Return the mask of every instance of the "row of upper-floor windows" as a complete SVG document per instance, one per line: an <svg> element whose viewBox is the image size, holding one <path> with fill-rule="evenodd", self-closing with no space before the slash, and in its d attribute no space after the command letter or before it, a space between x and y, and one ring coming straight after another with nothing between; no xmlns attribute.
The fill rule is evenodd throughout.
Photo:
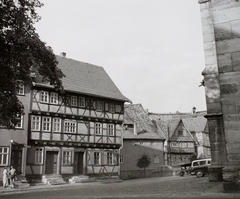
<svg viewBox="0 0 240 199"><path fill-rule="evenodd" d="M65 96L64 102L67 106L86 108L85 107L90 105L90 102L93 106L94 103L94 109L96 109L98 111L104 111L104 110L112 113L117 112L121 112L122 110L120 109L122 109L120 105L115 105L115 103L107 102L106 102L102 100L94 100L94 102L91 102L85 98L86 97L72 95L70 96ZM60 100L58 93L54 92L42 91L40 91L39 100L42 103L46 103L55 104L57 105L61 103Z"/></svg>
<svg viewBox="0 0 240 199"><path fill-rule="evenodd" d="M40 116L32 115L31 126L31 130L34 131L56 132L75 133L77 132L77 121L73 120L62 120L64 119L54 117L53 119L52 117ZM113 124L107 123L106 126L107 135L112 136L116 135L115 134L115 125ZM96 122L94 127L95 135L102 135L103 133L103 125L102 123L98 123Z"/></svg>
<svg viewBox="0 0 240 199"><path fill-rule="evenodd" d="M189 148L194 148L194 142L171 142L170 146L174 148L174 147Z"/></svg>

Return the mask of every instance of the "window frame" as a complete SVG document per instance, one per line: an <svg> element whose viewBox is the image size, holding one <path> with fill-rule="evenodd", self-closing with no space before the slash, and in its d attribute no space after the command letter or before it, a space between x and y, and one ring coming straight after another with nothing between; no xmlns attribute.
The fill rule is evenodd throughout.
<svg viewBox="0 0 240 199"><path fill-rule="evenodd" d="M86 102L85 97L79 97L79 107L85 108L86 106Z"/></svg>
<svg viewBox="0 0 240 199"><path fill-rule="evenodd" d="M19 119L20 122L17 123L15 127L17 129L22 129L23 127L23 115L21 115L21 117ZM18 114L18 118L20 115L21 114ZM20 125L19 126L19 124L20 124Z"/></svg>
<svg viewBox="0 0 240 199"><path fill-rule="evenodd" d="M107 124L107 132L108 136L114 136L115 134L115 128L114 124Z"/></svg>
<svg viewBox="0 0 240 199"><path fill-rule="evenodd" d="M72 165L72 152L69 150L63 150L62 153L62 165L64 166L68 166Z"/></svg>
<svg viewBox="0 0 240 199"><path fill-rule="evenodd" d="M153 163L155 164L159 164L160 162L160 155L154 155L154 159Z"/></svg>
<svg viewBox="0 0 240 199"><path fill-rule="evenodd" d="M95 128L94 129L95 135L102 135L102 123L97 123L99 122L95 123Z"/></svg>
<svg viewBox="0 0 240 199"><path fill-rule="evenodd" d="M25 95L25 87L23 83L19 83L18 86L16 94L17 92L17 95Z"/></svg>
<svg viewBox="0 0 240 199"><path fill-rule="evenodd" d="M125 156L121 155L119 157L119 162L120 164L124 164L124 157Z"/></svg>
<svg viewBox="0 0 240 199"><path fill-rule="evenodd" d="M110 113L115 113L115 104L113 103L109 103L108 105L108 109Z"/></svg>
<svg viewBox="0 0 240 199"><path fill-rule="evenodd" d="M41 116L36 115L32 115L31 120L31 130L34 131L40 131L41 127ZM34 117L39 118L39 121L36 121L33 119ZM37 126L35 123L34 126L33 124L34 122L38 124L38 125L38 128L32 128L34 127L32 126L36 127Z"/></svg>
<svg viewBox="0 0 240 199"><path fill-rule="evenodd" d="M59 100L58 95L59 94L55 92L51 92L50 95L49 99L50 98L49 102L50 100L50 104L58 104Z"/></svg>
<svg viewBox="0 0 240 199"><path fill-rule="evenodd" d="M113 165L114 163L114 156L113 152L107 152L107 165Z"/></svg>
<svg viewBox="0 0 240 199"><path fill-rule="evenodd" d="M34 160L35 164L43 164L43 162L44 148L42 147L36 147L35 150L35 159Z"/></svg>
<svg viewBox="0 0 240 199"><path fill-rule="evenodd" d="M45 103L49 103L49 92L47 91L40 91L40 102Z"/></svg>
<svg viewBox="0 0 240 199"><path fill-rule="evenodd" d="M53 132L61 132L61 128L62 120L61 118L54 117L53 120ZM56 125L58 125L59 130L56 130ZM59 120L61 122L56 122L55 120Z"/></svg>
<svg viewBox="0 0 240 199"><path fill-rule="evenodd" d="M96 111L103 111L104 110L103 107L103 101L99 100L97 100L96 103Z"/></svg>
<svg viewBox="0 0 240 199"><path fill-rule="evenodd" d="M78 104L78 100L77 96L71 96L71 106L77 106Z"/></svg>
<svg viewBox="0 0 240 199"><path fill-rule="evenodd" d="M1 146L0 149L0 166L7 166L9 161L9 151L10 151L9 147Z"/></svg>
<svg viewBox="0 0 240 199"><path fill-rule="evenodd" d="M76 121L65 120L64 123L64 132L67 133L76 133L77 131L77 125ZM66 124L69 123L67 128L70 129L74 128L74 131L71 130L69 131L70 130L66 131ZM71 125L74 124L74 126Z"/></svg>
<svg viewBox="0 0 240 199"><path fill-rule="evenodd" d="M42 131L49 132L51 131L51 117L49 117L43 116L42 119ZM49 121L44 121L45 119L49 119ZM47 129L44 128L47 127Z"/></svg>
<svg viewBox="0 0 240 199"><path fill-rule="evenodd" d="M93 156L94 154L94 165L101 165L101 153L99 152L94 152Z"/></svg>

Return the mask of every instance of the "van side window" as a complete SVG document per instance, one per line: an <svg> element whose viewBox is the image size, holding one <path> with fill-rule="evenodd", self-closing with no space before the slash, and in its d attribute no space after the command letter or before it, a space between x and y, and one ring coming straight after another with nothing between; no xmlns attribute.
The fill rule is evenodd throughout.
<svg viewBox="0 0 240 199"><path fill-rule="evenodd" d="M211 161L208 161L207 164L211 164Z"/></svg>
<svg viewBox="0 0 240 199"><path fill-rule="evenodd" d="M206 161L200 161L200 165L205 165L206 163Z"/></svg>
<svg viewBox="0 0 240 199"><path fill-rule="evenodd" d="M194 161L193 166L198 166L199 164L199 162L195 162Z"/></svg>

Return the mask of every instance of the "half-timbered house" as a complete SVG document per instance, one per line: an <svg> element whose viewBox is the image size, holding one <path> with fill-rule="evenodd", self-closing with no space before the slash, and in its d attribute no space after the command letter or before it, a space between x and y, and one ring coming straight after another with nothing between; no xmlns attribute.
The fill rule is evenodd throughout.
<svg viewBox="0 0 240 199"><path fill-rule="evenodd" d="M36 74L33 80L33 84L27 95L25 105L28 110L25 113L27 120L25 120L24 129L25 134L21 134L22 138L25 139L23 143L27 152L24 156L19 156L24 166L23 172L29 178L44 176L48 174L56 174L60 176L67 175L78 175L82 174L89 175L118 175L120 171L119 160L119 150L122 145L122 127L124 111L124 102L131 102L119 90L106 72L103 67L98 66L78 61L61 56L57 56L58 66L66 76L62 80L65 92L61 93L55 90L48 82L44 82L42 78ZM9 159L11 154L9 148Z"/></svg>

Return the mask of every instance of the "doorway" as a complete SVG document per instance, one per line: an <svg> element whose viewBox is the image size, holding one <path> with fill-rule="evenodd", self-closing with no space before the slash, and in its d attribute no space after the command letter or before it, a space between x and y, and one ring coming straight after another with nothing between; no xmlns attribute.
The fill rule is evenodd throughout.
<svg viewBox="0 0 240 199"><path fill-rule="evenodd" d="M11 166L13 166L16 170L17 175L22 174L22 149L15 149L13 146L11 157Z"/></svg>
<svg viewBox="0 0 240 199"><path fill-rule="evenodd" d="M54 151L47 151L46 154L46 163L45 174L57 174L57 164L58 156L58 152Z"/></svg>
<svg viewBox="0 0 240 199"><path fill-rule="evenodd" d="M74 152L74 174L83 174L83 152Z"/></svg>

